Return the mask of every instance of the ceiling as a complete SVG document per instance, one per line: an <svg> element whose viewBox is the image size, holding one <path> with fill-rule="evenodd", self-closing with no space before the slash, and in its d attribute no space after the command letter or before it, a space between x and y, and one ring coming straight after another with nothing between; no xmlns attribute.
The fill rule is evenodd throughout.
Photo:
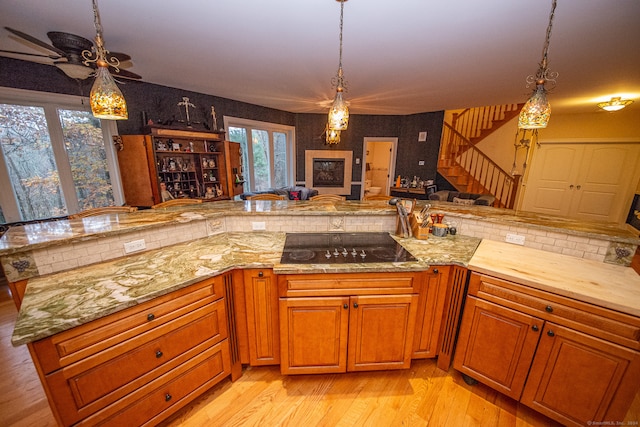
<svg viewBox="0 0 640 427"><path fill-rule="evenodd" d="M106 49L129 54L133 59L129 70L143 76L143 81L223 97L292 112L324 113L336 92L330 83L338 68L340 2L333 0L239 0L213 1L101 0L99 6ZM352 114L406 114L469 107L523 102L530 96L524 79L539 68L552 0L470 0L444 1L408 0L349 0L344 5L343 66L347 87L346 95ZM558 0L549 47L549 69L559 72L558 84L548 97L555 113L596 112L595 101L622 95L637 100L629 109L640 108L640 0ZM91 0L4 0L0 1L0 49L40 53L44 51L9 34L5 25L48 42L47 31L64 31L91 39L95 36Z"/></svg>

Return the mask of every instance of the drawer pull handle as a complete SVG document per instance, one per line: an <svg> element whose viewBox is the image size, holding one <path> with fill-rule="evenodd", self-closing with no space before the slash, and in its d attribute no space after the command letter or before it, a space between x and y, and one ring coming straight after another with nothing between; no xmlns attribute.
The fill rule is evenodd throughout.
<svg viewBox="0 0 640 427"><path fill-rule="evenodd" d="M155 319L155 315L153 313L149 313L147 316L147 320L150 321L151 321Z"/></svg>
<svg viewBox="0 0 640 427"><path fill-rule="evenodd" d="M348 304L345 303L343 306L344 309L348 309L349 308Z"/></svg>
<svg viewBox="0 0 640 427"><path fill-rule="evenodd" d="M262 278L264 275L264 274L261 270L258 274L258 277Z"/></svg>
<svg viewBox="0 0 640 427"><path fill-rule="evenodd" d="M552 330L548 330L547 333L548 336L550 337L554 337L555 335L555 334Z"/></svg>
<svg viewBox="0 0 640 427"><path fill-rule="evenodd" d="M163 352L159 350L157 350L155 354L156 356L156 358L161 358L163 356Z"/></svg>
<svg viewBox="0 0 640 427"><path fill-rule="evenodd" d="M166 393L165 396L165 401L168 402L172 399L172 396L168 393Z"/></svg>
<svg viewBox="0 0 640 427"><path fill-rule="evenodd" d="M434 274L438 274L439 272L440 271L436 268L432 270L434 271L433 272Z"/></svg>
<svg viewBox="0 0 640 427"><path fill-rule="evenodd" d="M553 311L553 307L551 305L547 305L545 308L546 311L550 313L554 312Z"/></svg>
<svg viewBox="0 0 640 427"><path fill-rule="evenodd" d="M353 306L354 308L358 308L358 303L356 302L354 302Z"/></svg>
<svg viewBox="0 0 640 427"><path fill-rule="evenodd" d="M539 329L540 328L536 325L533 325L532 328L533 331L537 332Z"/></svg>

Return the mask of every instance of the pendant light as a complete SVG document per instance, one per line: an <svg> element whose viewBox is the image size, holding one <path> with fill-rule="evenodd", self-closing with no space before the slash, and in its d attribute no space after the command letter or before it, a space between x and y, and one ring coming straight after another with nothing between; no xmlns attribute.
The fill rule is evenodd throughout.
<svg viewBox="0 0 640 427"><path fill-rule="evenodd" d="M90 97L90 103L93 116L100 119L123 120L128 119L128 115L127 106L123 95L109 71L109 66L114 67L118 72L120 63L118 59L114 57L108 58L109 51L105 49L102 33L102 29L97 4L97 0L93 0L94 21L96 31L94 52L86 51L83 52L84 64L95 63L97 67L96 78L91 90Z"/></svg>
<svg viewBox="0 0 640 427"><path fill-rule="evenodd" d="M325 131L325 141L326 145L334 145L339 143L340 141L340 137L341 131L337 130L329 129L328 124L327 125Z"/></svg>
<svg viewBox="0 0 640 427"><path fill-rule="evenodd" d="M328 115L328 126L330 130L339 131L347 130L349 118L349 109L343 97L344 87L345 87L342 66L343 14L345 0L336 0L341 2L340 27L340 33L339 40L340 44L339 53L339 65L337 74L331 82L336 86L336 94Z"/></svg>
<svg viewBox="0 0 640 427"><path fill-rule="evenodd" d="M549 19L543 51L542 59L535 75L529 75L526 80L528 88L535 83L535 88L532 95L523 107L520 113L518 123L518 128L523 129L533 129L546 128L551 114L551 108L546 96L547 90L544 83L550 82L555 84L558 73L550 71L547 67L547 60L552 24L557 3L557 0L552 0L552 7Z"/></svg>

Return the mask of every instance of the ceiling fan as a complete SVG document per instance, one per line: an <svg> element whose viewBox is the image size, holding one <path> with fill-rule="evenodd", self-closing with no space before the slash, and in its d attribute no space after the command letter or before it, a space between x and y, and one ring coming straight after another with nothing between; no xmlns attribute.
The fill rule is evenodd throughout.
<svg viewBox="0 0 640 427"><path fill-rule="evenodd" d="M71 78L83 80L91 76L97 67L96 62L88 62L85 66L83 52L87 51L91 53L90 58L95 58L96 54L93 42L83 37L68 33L62 32L48 32L47 35L52 43L50 44L42 41L26 33L7 27L3 27L8 31L19 38L47 50L51 52L50 54L43 54L4 50L0 49L0 53L6 53L30 56L49 58L53 60L52 64L58 68ZM126 54L117 52L109 52L109 57L115 57L120 63L119 71L110 67L109 70L114 76L129 79L141 79L141 76L127 70L122 69L122 64L132 60L130 56Z"/></svg>

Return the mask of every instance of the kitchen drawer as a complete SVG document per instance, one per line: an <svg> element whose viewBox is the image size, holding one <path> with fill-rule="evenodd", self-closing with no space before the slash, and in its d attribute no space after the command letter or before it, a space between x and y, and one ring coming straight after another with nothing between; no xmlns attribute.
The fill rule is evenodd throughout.
<svg viewBox="0 0 640 427"><path fill-rule="evenodd" d="M568 327L636 350L640 349L640 319L623 313L565 297L489 276L473 273L470 280L468 293L483 299Z"/></svg>
<svg viewBox="0 0 640 427"><path fill-rule="evenodd" d="M225 340L197 355L159 378L84 420L76 426L139 426L144 425L153 426L195 399L203 392L231 374L230 355L229 351L228 340Z"/></svg>
<svg viewBox="0 0 640 427"><path fill-rule="evenodd" d="M121 343L133 337L158 327L196 309L219 299L223 296L224 288L221 280L216 277L137 305L33 343L34 349L43 370L46 374Z"/></svg>
<svg viewBox="0 0 640 427"><path fill-rule="evenodd" d="M330 274L312 274L282 275L278 277L279 297L308 296L330 296L351 295L410 294L415 293L414 286L418 273L347 273L343 274L334 273Z"/></svg>
<svg viewBox="0 0 640 427"><path fill-rule="evenodd" d="M46 380L58 408L65 423L71 423L89 415L134 391L212 346L227 338L227 321L224 300L219 300L132 339L124 345L118 345L47 375ZM163 333L159 337L148 340L149 335L154 337L158 333ZM122 353L122 348L131 350Z"/></svg>

